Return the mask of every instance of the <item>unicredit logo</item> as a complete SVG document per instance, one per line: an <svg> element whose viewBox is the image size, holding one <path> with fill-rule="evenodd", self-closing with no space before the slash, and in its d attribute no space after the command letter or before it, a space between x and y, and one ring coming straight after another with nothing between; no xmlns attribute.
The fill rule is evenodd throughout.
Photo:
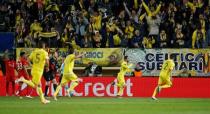
<svg viewBox="0 0 210 114"><path fill-rule="evenodd" d="M80 82L84 84L84 88L79 90L74 91L74 95L77 96L96 96L100 97L105 96L116 96L118 91L118 87L116 86L117 85L113 86L109 83L110 84L105 84L101 82L95 82L97 83L89 82L84 82L83 79L81 81L83 82ZM124 92L125 95L123 96L133 96L133 92L132 94L131 89L133 85L133 84L130 79L127 79L126 82L126 86ZM114 81L117 82L117 80Z"/></svg>

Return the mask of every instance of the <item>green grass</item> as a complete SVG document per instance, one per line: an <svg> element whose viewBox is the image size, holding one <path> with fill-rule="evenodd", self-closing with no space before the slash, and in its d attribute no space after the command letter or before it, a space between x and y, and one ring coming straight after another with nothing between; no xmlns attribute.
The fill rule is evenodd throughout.
<svg viewBox="0 0 210 114"><path fill-rule="evenodd" d="M0 114L210 114L210 99L178 99L170 98L172 99L166 98L160 98L159 101L154 101L148 98L120 98L122 99L116 98L83 98L79 97L71 98L63 97L58 99L58 101L54 101L50 97L51 103L45 105L40 103L38 97L31 99L23 98L25 99L20 99L17 97L0 97Z"/></svg>

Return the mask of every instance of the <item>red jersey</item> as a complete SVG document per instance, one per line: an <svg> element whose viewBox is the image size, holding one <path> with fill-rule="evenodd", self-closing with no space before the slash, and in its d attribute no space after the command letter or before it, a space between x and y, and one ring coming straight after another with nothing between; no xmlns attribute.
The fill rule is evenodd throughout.
<svg viewBox="0 0 210 114"><path fill-rule="evenodd" d="M24 77L28 75L27 74L25 70L24 71L24 66L25 68L28 64L27 60L23 58L20 58L16 63L16 67L18 74L19 77L24 76Z"/></svg>
<svg viewBox="0 0 210 114"><path fill-rule="evenodd" d="M16 65L14 60L5 60L6 74L6 75L11 74L15 74L15 67Z"/></svg>
<svg viewBox="0 0 210 114"><path fill-rule="evenodd" d="M5 60L4 63L5 61L6 73L6 79L11 81L14 80L15 80L15 68L16 64L14 63L17 63L13 60Z"/></svg>

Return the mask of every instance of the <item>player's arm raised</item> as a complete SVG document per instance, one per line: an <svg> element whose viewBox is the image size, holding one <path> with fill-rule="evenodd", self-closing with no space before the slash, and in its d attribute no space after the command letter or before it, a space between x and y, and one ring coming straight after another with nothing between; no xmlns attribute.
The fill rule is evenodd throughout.
<svg viewBox="0 0 210 114"><path fill-rule="evenodd" d="M128 64L128 68L131 69L133 66L132 62L131 64Z"/></svg>
<svg viewBox="0 0 210 114"><path fill-rule="evenodd" d="M129 65L125 63L122 63L121 66L122 68L129 69Z"/></svg>
<svg viewBox="0 0 210 114"><path fill-rule="evenodd" d="M75 55L75 59L81 58L87 53L85 52L84 52L80 54L76 56Z"/></svg>

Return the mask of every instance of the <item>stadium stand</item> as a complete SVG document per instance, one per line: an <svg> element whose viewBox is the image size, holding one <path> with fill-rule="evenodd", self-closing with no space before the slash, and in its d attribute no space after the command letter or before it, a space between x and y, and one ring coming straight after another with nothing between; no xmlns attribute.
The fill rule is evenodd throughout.
<svg viewBox="0 0 210 114"><path fill-rule="evenodd" d="M0 9L0 31L15 32L16 38L16 47L38 47L40 41L44 41L48 43L48 47L66 47L69 43L76 47L87 48L125 47L136 48L207 48L210 44L210 8L207 0L1 0Z"/></svg>

